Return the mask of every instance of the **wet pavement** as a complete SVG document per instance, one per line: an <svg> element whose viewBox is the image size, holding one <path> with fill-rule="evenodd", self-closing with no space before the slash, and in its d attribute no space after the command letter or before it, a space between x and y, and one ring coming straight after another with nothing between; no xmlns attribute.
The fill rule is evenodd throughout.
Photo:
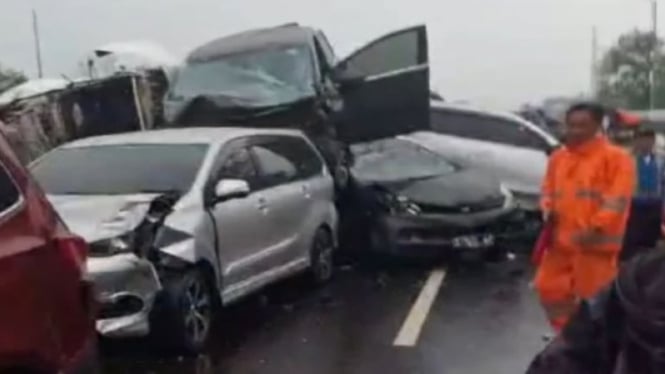
<svg viewBox="0 0 665 374"><path fill-rule="evenodd" d="M350 265L341 266L334 281L324 288L316 289L300 278L283 282L224 311L214 342L206 354L195 359L160 355L147 349L149 343L142 341L118 341L104 344L104 372L114 374L127 373L148 374L194 373L199 374L236 373L342 374L369 373L478 374L482 373L505 374L523 373L530 359L543 345L542 336L547 329L544 317L528 284L530 273L526 261L518 261L488 266L443 264L435 268L445 268L447 275L426 319L416 345L412 347L395 347L393 342L433 267L388 265L384 266Z"/></svg>

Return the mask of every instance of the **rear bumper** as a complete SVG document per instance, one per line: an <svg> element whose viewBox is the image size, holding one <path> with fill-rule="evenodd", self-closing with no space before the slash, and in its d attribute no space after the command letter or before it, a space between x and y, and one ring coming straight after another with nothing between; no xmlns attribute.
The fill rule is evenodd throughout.
<svg viewBox="0 0 665 374"><path fill-rule="evenodd" d="M494 212L485 216L470 217L466 214L461 222L450 216L431 215L411 216L396 216L384 215L378 219L375 226L382 237L382 243L377 243L376 236L372 238L374 250L398 256L415 257L471 257L482 256L500 248L504 248L523 233L524 217L522 211L510 208Z"/></svg>

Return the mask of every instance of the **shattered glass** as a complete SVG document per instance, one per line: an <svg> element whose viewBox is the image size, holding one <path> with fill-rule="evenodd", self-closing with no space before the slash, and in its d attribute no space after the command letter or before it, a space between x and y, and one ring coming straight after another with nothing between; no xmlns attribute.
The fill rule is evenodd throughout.
<svg viewBox="0 0 665 374"><path fill-rule="evenodd" d="M179 72L172 90L169 94L168 100L172 102L184 102L200 96L227 96L235 106L260 107L278 105L295 101L305 97L314 96L314 67L311 53L307 45L248 52L224 56L211 61L191 63L187 65Z"/></svg>

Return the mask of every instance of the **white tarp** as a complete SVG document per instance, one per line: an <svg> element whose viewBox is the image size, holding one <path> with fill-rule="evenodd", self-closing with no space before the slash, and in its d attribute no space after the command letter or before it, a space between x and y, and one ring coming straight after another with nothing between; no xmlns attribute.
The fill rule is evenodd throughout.
<svg viewBox="0 0 665 374"><path fill-rule="evenodd" d="M102 78L110 76L120 72L138 72L142 70L149 69L161 68L167 71L178 65L180 60L161 46L155 43L148 41L129 41L125 42L117 42L106 44L92 50L79 65L82 75L94 78Z"/></svg>
<svg viewBox="0 0 665 374"><path fill-rule="evenodd" d="M0 94L0 105L5 105L10 103L13 101L22 99L38 95L52 91L61 90L67 87L72 82L65 79L57 78L46 78L42 79L34 79L14 87Z"/></svg>

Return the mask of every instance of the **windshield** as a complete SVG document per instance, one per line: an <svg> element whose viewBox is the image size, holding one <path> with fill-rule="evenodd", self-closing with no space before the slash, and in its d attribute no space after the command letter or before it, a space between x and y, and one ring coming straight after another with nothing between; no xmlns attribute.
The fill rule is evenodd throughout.
<svg viewBox="0 0 665 374"><path fill-rule="evenodd" d="M389 139L370 143L354 145L352 149L355 161L352 170L353 175L362 182L386 182L410 180L444 175L453 173L457 168L441 156L410 142L396 139Z"/></svg>
<svg viewBox="0 0 665 374"><path fill-rule="evenodd" d="M305 45L299 46L265 50L223 56L211 61L189 64L183 67L178 76L169 98L176 101L190 99L201 95L212 96L225 96L236 100L240 105L253 106L270 106L293 102L299 99L314 95L313 62L309 48Z"/></svg>
<svg viewBox="0 0 665 374"><path fill-rule="evenodd" d="M47 193L52 195L69 194L96 195L129 194L173 191L186 192L191 186L206 154L208 146L204 144L151 144L147 145L113 145L58 149L47 155L30 169Z"/></svg>

